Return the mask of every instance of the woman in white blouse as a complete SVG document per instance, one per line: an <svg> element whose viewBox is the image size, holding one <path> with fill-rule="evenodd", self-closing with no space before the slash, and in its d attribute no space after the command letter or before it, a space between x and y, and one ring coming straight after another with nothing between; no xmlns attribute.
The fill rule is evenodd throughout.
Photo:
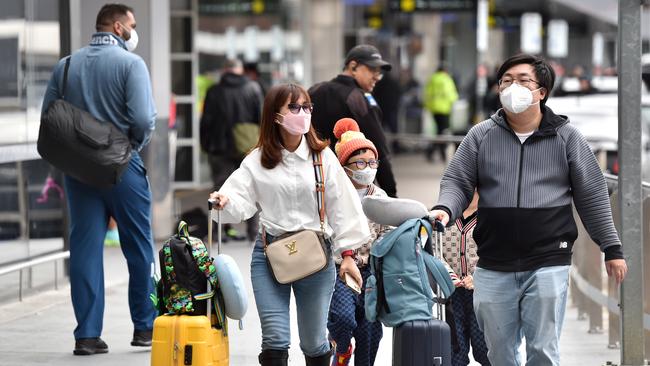
<svg viewBox="0 0 650 366"><path fill-rule="evenodd" d="M243 161L240 167L226 181L219 191L211 193L210 198L219 200L218 208L223 209L222 221L236 223L248 219L260 209L260 227L265 230L267 241L271 246L274 237L302 230L321 230L315 186L316 181L311 153L320 153L323 159L326 219L324 228L334 256L349 252L368 241L370 234L357 194L334 154L328 147L328 142L319 140L310 122L312 107L309 96L303 87L294 84L282 84L271 88L265 98L262 115L260 138L256 147ZM277 282L270 271L265 257L261 235L258 234L251 259L251 276L257 308L262 328L262 351L259 357L260 364L266 366L287 365L290 342L289 305L291 288L295 295L301 349L305 356L307 366L330 366L331 347L326 335L328 310L334 288L336 272L333 260L321 271L297 281L284 285ZM361 276L352 256L344 256L339 274L348 273L361 284Z"/></svg>

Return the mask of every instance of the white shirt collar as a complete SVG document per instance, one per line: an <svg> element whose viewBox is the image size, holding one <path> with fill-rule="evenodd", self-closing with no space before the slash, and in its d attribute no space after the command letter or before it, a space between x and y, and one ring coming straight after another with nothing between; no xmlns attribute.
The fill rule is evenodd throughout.
<svg viewBox="0 0 650 366"><path fill-rule="evenodd" d="M295 151L291 152L286 149L282 149L282 155L284 159L287 155L294 154L301 158L301 159L306 160L310 157L310 149L306 138L303 134L301 141L299 145Z"/></svg>

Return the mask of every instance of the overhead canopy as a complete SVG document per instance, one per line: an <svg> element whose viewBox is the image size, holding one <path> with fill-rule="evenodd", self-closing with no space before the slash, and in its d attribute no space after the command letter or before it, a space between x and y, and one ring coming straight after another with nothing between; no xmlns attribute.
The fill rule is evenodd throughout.
<svg viewBox="0 0 650 366"><path fill-rule="evenodd" d="M618 24L618 0L591 0L587 1L581 0L552 0L555 2L571 8L584 14L589 15L600 20L614 25ZM644 20L650 19L650 12L648 8L644 8L642 15L642 33L641 35L643 39L650 39L650 22Z"/></svg>
<svg viewBox="0 0 650 366"><path fill-rule="evenodd" d="M618 0L591 0L587 1L581 0L552 0L581 12L594 17L611 24L618 24Z"/></svg>

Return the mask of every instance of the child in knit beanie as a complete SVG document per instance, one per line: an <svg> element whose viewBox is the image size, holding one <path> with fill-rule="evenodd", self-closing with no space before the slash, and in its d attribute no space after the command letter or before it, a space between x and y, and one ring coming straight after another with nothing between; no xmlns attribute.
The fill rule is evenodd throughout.
<svg viewBox="0 0 650 366"><path fill-rule="evenodd" d="M355 338L356 349L354 349L355 365L359 366L366 365L370 366L374 364L379 344L382 337L382 326L380 322L368 322L365 317L364 306L364 296L366 280L370 274L370 267L368 262L371 245L377 238L392 228L368 221L371 234L371 239L360 248L354 251L354 257L363 278L361 296L348 287L342 278L337 278L331 302L328 323L330 337L337 347L333 366L349 365L353 350L351 339ZM338 141L335 146L335 152L346 173L357 190L360 199L367 195L373 195L387 197L387 194L373 183L379 162L377 150L373 142L365 138L364 134L359 131L359 127L355 120L348 118L342 118L334 125L334 133ZM340 258L335 261L340 264Z"/></svg>

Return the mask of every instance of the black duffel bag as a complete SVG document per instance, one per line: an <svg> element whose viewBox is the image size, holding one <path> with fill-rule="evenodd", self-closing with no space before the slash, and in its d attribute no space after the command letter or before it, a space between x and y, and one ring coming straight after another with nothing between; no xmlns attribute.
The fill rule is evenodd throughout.
<svg viewBox="0 0 650 366"><path fill-rule="evenodd" d="M63 81L63 89L61 98L51 103L41 118L37 147L38 151L42 158L66 174L82 182L98 188L109 188L118 183L123 172L128 166L131 156L132 150L129 138L112 123L99 121L89 113L64 100L70 61L69 56L65 65Z"/></svg>

